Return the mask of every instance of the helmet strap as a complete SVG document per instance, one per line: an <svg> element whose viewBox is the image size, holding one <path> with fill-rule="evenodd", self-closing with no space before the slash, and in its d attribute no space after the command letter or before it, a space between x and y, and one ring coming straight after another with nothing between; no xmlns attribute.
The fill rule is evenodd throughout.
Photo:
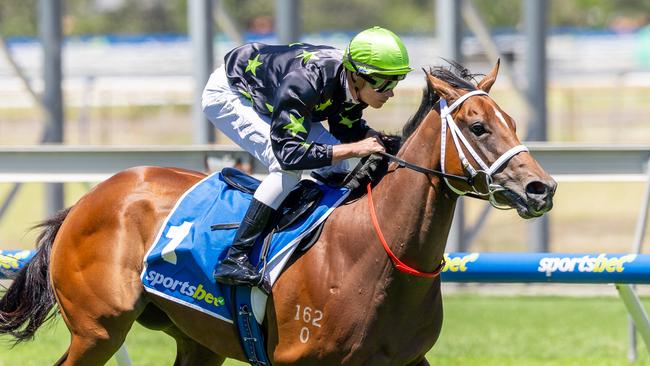
<svg viewBox="0 0 650 366"><path fill-rule="evenodd" d="M345 70L346 73L347 83L349 85L345 86L354 90L350 90L351 93L354 100L358 102L359 100L359 89L357 85L359 79L357 77L356 73L349 70Z"/></svg>

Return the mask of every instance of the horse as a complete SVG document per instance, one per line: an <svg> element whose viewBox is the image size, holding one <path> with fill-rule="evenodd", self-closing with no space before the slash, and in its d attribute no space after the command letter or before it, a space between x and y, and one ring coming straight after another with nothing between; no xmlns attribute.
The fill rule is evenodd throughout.
<svg viewBox="0 0 650 366"><path fill-rule="evenodd" d="M368 193L336 208L326 222L316 244L290 264L277 280L267 300L264 327L269 358L273 365L430 365L424 356L440 336L443 318L440 277L436 275L444 264L444 252L457 198L464 193L515 209L522 218L538 217L551 209L556 183L519 142L514 120L487 95L498 74L499 62L478 83L443 66L425 71L427 84L419 111L404 125L404 142L384 176ZM36 256L20 273L0 302L0 334L10 334L18 341L29 340L41 324L54 315L52 308L56 305L72 336L69 347L55 365L98 365L106 363L120 347L134 322L166 333L177 341L176 365L221 365L227 357L246 361L233 325L144 291L140 278L144 257L162 223L180 196L205 175L201 173L177 168L139 167L125 170L97 185L75 204L43 222ZM380 245L380 236L391 255Z"/></svg>

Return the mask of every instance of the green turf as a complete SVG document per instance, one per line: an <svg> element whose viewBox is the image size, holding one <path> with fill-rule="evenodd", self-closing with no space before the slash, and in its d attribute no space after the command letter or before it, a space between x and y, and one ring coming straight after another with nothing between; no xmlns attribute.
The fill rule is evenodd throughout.
<svg viewBox="0 0 650 366"><path fill-rule="evenodd" d="M439 341L426 357L435 365L501 366L554 365L564 366L595 365L627 365L627 315L622 303L618 298L589 297L504 297L465 295L452 295L445 298L445 323ZM5 348L0 349L0 366L18 364L22 366L52 364L65 349L68 341L67 331L62 321L58 321L54 326L40 330L34 342L22 344L13 349ZM175 346L170 338L159 332L153 332L136 325L127 340L127 346L134 365L172 365ZM650 365L650 357L641 343L638 347L640 358L636 365ZM245 365L230 359L225 366ZM646 299L646 307L650 306L650 299Z"/></svg>
<svg viewBox="0 0 650 366"><path fill-rule="evenodd" d="M547 297L481 297L467 295L447 296L445 302L445 321L440 339L428 356L429 360L439 362L443 365L593 365L623 365L627 363L627 313L621 300L617 298ZM638 364L649 365L650 360L644 346L640 344L638 349L640 356ZM650 301L645 301L647 309Z"/></svg>

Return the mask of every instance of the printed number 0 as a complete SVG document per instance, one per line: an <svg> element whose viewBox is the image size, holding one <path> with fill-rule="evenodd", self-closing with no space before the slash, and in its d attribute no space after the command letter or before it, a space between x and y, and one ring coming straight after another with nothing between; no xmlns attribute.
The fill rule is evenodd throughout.
<svg viewBox="0 0 650 366"><path fill-rule="evenodd" d="M308 343L306 342L310 339L309 338L310 333L308 328L303 326L300 332L300 339L301 343Z"/></svg>

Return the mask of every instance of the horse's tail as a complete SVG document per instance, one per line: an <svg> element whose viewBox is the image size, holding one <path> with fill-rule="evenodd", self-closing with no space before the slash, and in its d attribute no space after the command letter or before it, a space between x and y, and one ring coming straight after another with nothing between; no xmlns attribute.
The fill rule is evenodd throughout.
<svg viewBox="0 0 650 366"><path fill-rule="evenodd" d="M9 334L15 338L16 343L32 339L37 329L46 321L53 317L55 313L50 312L55 304L55 297L48 276L48 269L50 261L50 255L54 240L60 228L70 209L69 208L56 213L33 228L43 228L37 240L38 248L36 254L20 271L0 301L0 335Z"/></svg>

